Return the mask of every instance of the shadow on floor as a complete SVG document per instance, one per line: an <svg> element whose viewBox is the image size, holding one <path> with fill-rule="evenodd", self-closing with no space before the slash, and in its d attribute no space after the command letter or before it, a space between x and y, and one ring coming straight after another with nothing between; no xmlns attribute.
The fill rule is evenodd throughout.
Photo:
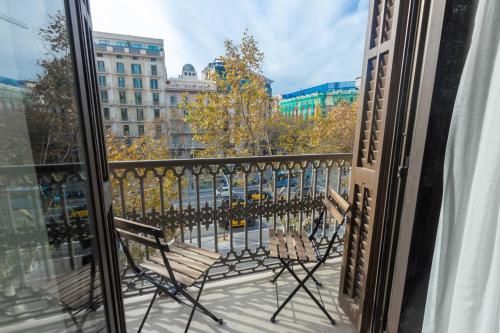
<svg viewBox="0 0 500 333"><path fill-rule="evenodd" d="M324 285L318 289L312 281L307 284L312 293L321 301L337 323L334 327L317 306L302 289L278 316L276 324L271 323L270 318L277 308L277 295L280 304L298 284L288 273L283 274L276 285L269 283L272 272L210 283L205 286L200 302L215 314L223 318L224 322L222 326L198 312L194 316L190 329L192 333L228 332L241 333L289 332L298 333L312 332L317 333L326 332L355 333L356 330L339 306L337 300L341 263L339 259L328 262L314 275ZM142 332L183 332L190 312L189 308L182 306L168 298L159 298L154 305L144 327ZM125 299L125 306L128 331L136 331L151 299L152 295L147 295ZM297 268L298 275L302 277L306 274ZM197 293L197 288L190 293Z"/></svg>

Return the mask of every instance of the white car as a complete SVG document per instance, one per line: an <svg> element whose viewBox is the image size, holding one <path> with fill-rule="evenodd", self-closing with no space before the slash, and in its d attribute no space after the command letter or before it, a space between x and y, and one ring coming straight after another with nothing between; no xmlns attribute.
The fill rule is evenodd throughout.
<svg viewBox="0 0 500 333"><path fill-rule="evenodd" d="M219 197L229 197L229 187L227 186L222 186L222 187L217 189L216 192L216 196ZM235 193L233 190L232 193L233 197L235 194Z"/></svg>

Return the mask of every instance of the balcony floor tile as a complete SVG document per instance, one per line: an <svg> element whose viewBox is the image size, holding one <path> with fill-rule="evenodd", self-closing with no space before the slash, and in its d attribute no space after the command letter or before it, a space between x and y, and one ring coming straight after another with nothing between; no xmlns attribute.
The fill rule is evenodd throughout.
<svg viewBox="0 0 500 333"><path fill-rule="evenodd" d="M338 323L333 327L322 312L303 290L299 291L293 299L279 315L275 324L270 322L270 318L277 307L276 286L270 283L271 272L220 281L206 284L201 299L201 303L215 314L224 319L224 325L220 326L209 318L197 312L194 316L190 329L191 333L219 333L223 332L246 333L257 333L272 332L289 333L324 332L355 333L356 329L345 315L339 306L337 300L341 263L338 258L330 261L314 275L323 285L320 290L321 300L313 281L308 282L308 287L316 297L324 302L326 308ZM189 315L190 309L177 303L170 299L162 297L155 302L144 328L143 332L183 332ZM148 295L129 298L125 300L125 306L128 331L136 331L151 299L152 295ZM277 283L278 297L281 304L297 284L295 280L286 272ZM305 275L302 270L296 269L300 277Z"/></svg>

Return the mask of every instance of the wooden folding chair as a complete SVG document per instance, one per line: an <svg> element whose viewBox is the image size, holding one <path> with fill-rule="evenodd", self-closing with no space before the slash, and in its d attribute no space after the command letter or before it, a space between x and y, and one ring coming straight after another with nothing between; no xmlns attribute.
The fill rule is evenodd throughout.
<svg viewBox="0 0 500 333"><path fill-rule="evenodd" d="M330 190L324 201L325 206L332 216L339 224L336 229L329 242L325 252L321 254L315 240L315 235L320 226L324 216L324 209L315 221L315 225L310 235L308 235L304 232L299 233L293 230L285 231L270 229L270 256L279 259L283 267L280 271L270 282L275 282L280 275L286 270L290 273L299 284L271 317L271 321L275 322L277 316L286 305L295 295L301 288L305 291L335 326L335 321L326 310L324 307L309 290L305 284L309 278L313 279L318 287L322 285L315 279L313 275L320 266L324 264L330 253L336 240L339 230L346 220L350 205L339 194L332 190ZM294 262L298 262L307 274L305 278L301 280L293 271L292 266ZM303 264L316 262L316 265L310 270Z"/></svg>
<svg viewBox="0 0 500 333"><path fill-rule="evenodd" d="M192 308L185 330L187 332L196 309L222 325L223 321L201 305L199 301L209 270L222 255L183 243L175 241L169 244L164 241L162 229L121 218L114 218L115 228L127 259L136 277L146 280L157 287L149 306L138 330L141 331L157 295L161 291L179 303ZM138 242L145 246L159 250L157 254L151 254L148 258L137 265L130 253L125 240ZM196 297L191 296L186 289L192 286L200 288ZM181 300L178 296L183 296L191 305ZM199 286L195 284L201 279Z"/></svg>

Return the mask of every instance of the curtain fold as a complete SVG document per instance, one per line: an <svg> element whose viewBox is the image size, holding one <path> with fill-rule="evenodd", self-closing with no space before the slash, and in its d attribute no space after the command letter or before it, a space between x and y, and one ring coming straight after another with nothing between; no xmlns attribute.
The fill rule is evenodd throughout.
<svg viewBox="0 0 500 333"><path fill-rule="evenodd" d="M470 47L461 79L455 103L445 159L443 200L431 272L422 333L500 333L500 54L499 50L500 30L500 0L479 0Z"/></svg>

